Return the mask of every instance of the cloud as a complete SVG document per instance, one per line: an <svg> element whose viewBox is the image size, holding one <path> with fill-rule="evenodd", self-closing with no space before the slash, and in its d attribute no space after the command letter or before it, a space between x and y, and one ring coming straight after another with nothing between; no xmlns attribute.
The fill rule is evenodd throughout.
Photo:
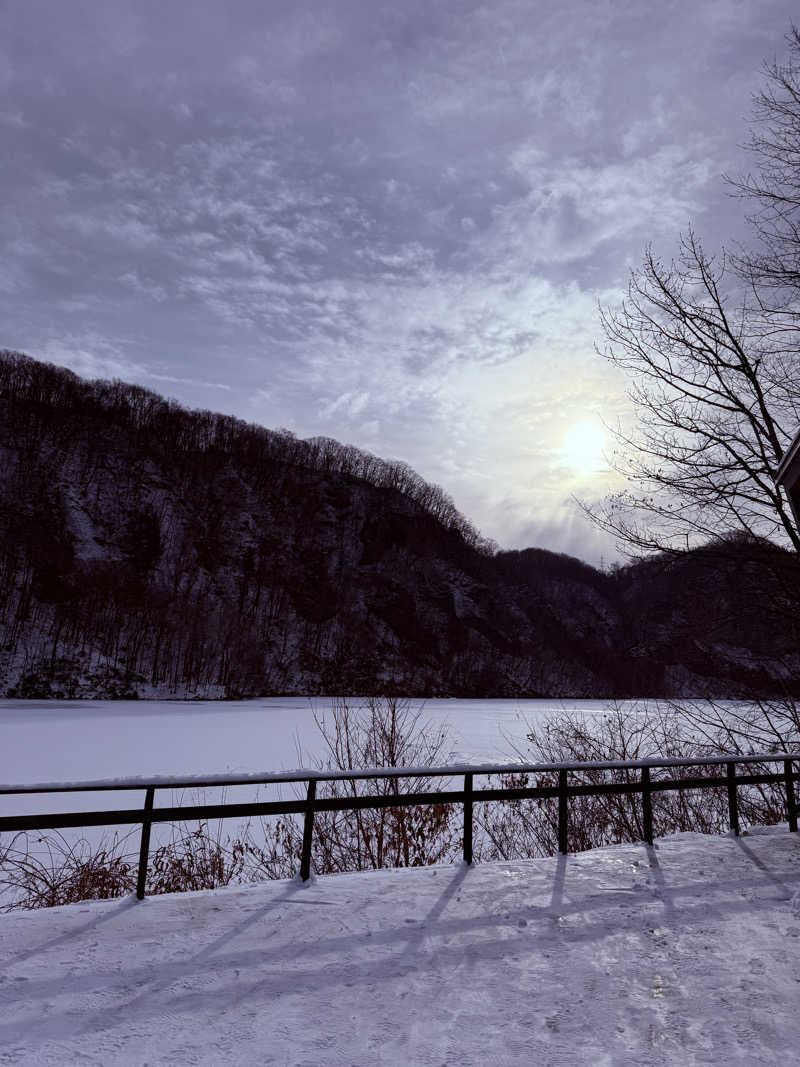
<svg viewBox="0 0 800 1067"><path fill-rule="evenodd" d="M66 332L62 337L52 338L29 352L34 357L66 367L83 377L91 379L119 379L129 381L141 381L148 376L147 368L127 356L121 344L96 334L71 335Z"/></svg>
<svg viewBox="0 0 800 1067"><path fill-rule="evenodd" d="M172 386L177 397L311 435L333 435L407 461L447 489L485 533L508 545L536 535L593 553L593 533L569 511L575 492L601 493L609 478L582 487L558 462L558 445L571 422L602 415L612 422L631 419L623 382L594 352L598 302L614 303L646 240L668 250L691 217L710 245L743 234L716 175L736 169L750 95L762 57L779 47L793 11L787 0L775 0L767 17L759 0L680 0L665 6L568 0L557 8L506 0L487 5L452 3L382 6L348 0L326 12L301 0L289 10L243 0L230 12L207 0L132 10L118 0L97 7L78 0L41 21L34 5L18 5L2 16L5 166L0 177L0 237L6 250L0 284L6 343L85 373Z"/></svg>
<svg viewBox="0 0 800 1067"><path fill-rule="evenodd" d="M231 384L158 372L128 357L123 347L111 340L96 334L78 336L66 334L60 338L52 338L29 353L35 357L70 369L82 377L90 379L120 380L148 385L153 388L162 383L175 384L213 390L231 391Z"/></svg>
<svg viewBox="0 0 800 1067"><path fill-rule="evenodd" d="M28 125L25 120L21 111L0 111L0 125L4 125L21 129Z"/></svg>
<svg viewBox="0 0 800 1067"><path fill-rule="evenodd" d="M151 381L185 385L231 392L232 388L231 384L222 383L187 377L178 377L173 375L159 374L149 371L145 371L142 376Z"/></svg>
<svg viewBox="0 0 800 1067"><path fill-rule="evenodd" d="M358 393L344 393L325 405L320 412L321 418L328 418L339 412L345 413L351 419L360 415L366 407L369 401L369 393L365 391Z"/></svg>

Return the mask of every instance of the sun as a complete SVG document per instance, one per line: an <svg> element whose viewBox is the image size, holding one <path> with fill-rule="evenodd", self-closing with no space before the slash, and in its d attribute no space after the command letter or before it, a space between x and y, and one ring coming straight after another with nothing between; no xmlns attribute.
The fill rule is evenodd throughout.
<svg viewBox="0 0 800 1067"><path fill-rule="evenodd" d="M598 422L582 421L571 426L564 438L562 453L566 465L574 471L585 473L604 469L608 466L604 454L606 435L602 426Z"/></svg>

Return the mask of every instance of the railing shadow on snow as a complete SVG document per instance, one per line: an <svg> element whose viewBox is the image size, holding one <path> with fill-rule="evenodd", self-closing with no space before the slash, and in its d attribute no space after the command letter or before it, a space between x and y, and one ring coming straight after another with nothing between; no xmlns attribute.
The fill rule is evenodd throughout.
<svg viewBox="0 0 800 1067"><path fill-rule="evenodd" d="M800 764L800 753L773 752L756 754L619 761L574 762L541 764L454 765L429 767L371 768L341 771L319 770L196 777L128 778L75 782L0 785L0 795L18 795L145 790L143 808L26 815L0 817L0 833L91 826L138 825L142 827L136 896L144 898L152 823L297 814L305 816L300 871L303 882L310 878L315 813L442 804L462 805L464 814L463 860L471 865L473 857L473 807L477 802L558 799L558 849L561 856L568 853L569 798L573 797L630 794L641 794L643 837L648 846L653 844L652 793L674 790L721 788L727 789L730 827L735 836L739 835L737 787L748 785L784 785L789 831L797 832L797 805L794 784L800 777L792 764ZM155 790L276 784L306 784L306 799L155 807ZM424 778L456 779L463 776L463 788L385 794L317 797L317 783ZM557 784L474 787L474 778L496 775L556 775ZM637 780L569 783L570 774L601 771L640 771ZM686 768L719 768L717 773L684 777L653 777L652 771ZM777 772L737 773L737 767L755 764L781 764Z"/></svg>

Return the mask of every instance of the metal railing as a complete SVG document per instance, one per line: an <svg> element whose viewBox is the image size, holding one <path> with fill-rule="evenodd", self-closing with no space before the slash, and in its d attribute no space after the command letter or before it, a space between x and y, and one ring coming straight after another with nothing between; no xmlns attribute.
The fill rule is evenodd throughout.
<svg viewBox="0 0 800 1067"><path fill-rule="evenodd" d="M310 878L315 813L441 804L464 806L463 859L470 865L473 857L473 805L493 801L558 799L558 851L566 855L568 848L569 798L615 794L641 794L644 842L653 844L652 794L662 791L719 788L727 789L730 829L739 835L738 787L746 785L783 785L790 832L797 832L797 805L794 784L800 777L792 765L800 762L800 753L771 752L758 754L619 761L571 762L543 764L464 764L428 767L371 768L342 771L300 770L286 773L172 778L133 778L79 782L0 785L0 795L12 795L145 790L144 808L10 816L0 817L0 833L75 827L140 824L142 829L136 891L138 899L144 898L152 823L293 814L304 815L300 873L303 880ZM306 783L306 799L248 802L155 806L155 790ZM457 778L463 776L463 788L401 793L317 797L317 784L326 782L429 778ZM473 787L476 776L557 774L557 784ZM569 774L605 770L639 770L638 779L602 782L569 781ZM686 777L653 777L652 771L704 767L726 768L724 774L697 774ZM781 764L779 772L737 773L736 767L757 764Z"/></svg>

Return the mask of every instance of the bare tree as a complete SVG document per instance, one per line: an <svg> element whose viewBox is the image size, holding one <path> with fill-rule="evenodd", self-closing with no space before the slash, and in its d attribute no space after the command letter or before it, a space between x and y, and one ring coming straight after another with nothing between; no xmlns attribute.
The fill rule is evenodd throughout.
<svg viewBox="0 0 800 1067"><path fill-rule="evenodd" d="M796 329L800 313L798 294L800 287L800 30L794 26L787 37L790 52L786 61L765 64L765 84L754 100L753 117L749 139L746 145L754 160L754 168L749 174L728 180L734 191L750 205L748 218L757 240L753 249L742 253L737 264L744 275L756 283L764 306L779 322L782 318L792 330Z"/></svg>
<svg viewBox="0 0 800 1067"><path fill-rule="evenodd" d="M606 341L602 354L632 377L630 395L639 415L638 430L617 433L622 459L617 467L628 479L628 487L590 514L634 554L684 550L728 532L773 539L800 552L800 537L783 491L774 486L774 476L783 452L800 422L800 376L797 372L800 335L800 35L794 29L789 37L790 58L787 64L766 66L767 85L755 100L753 129L749 146L757 164L753 173L733 183L738 195L750 198L755 251L709 256L693 231L682 238L679 258L667 265L649 248L640 269L632 273L627 298L620 308L601 312Z"/></svg>
<svg viewBox="0 0 800 1067"><path fill-rule="evenodd" d="M732 299L725 285L733 272L729 261L713 262L692 232L682 240L680 259L667 267L648 249L642 268L631 276L628 298L618 310L601 312L607 344L603 354L632 377L629 394L640 416L637 432L617 435L625 457L619 468L629 481L629 488L607 500L594 517L629 547L644 552L683 550L728 530L786 541L800 551L800 541L787 501L773 479L783 451L800 418L800 383L787 373L786 352L772 344L766 318L748 300L736 275L739 293Z"/></svg>

